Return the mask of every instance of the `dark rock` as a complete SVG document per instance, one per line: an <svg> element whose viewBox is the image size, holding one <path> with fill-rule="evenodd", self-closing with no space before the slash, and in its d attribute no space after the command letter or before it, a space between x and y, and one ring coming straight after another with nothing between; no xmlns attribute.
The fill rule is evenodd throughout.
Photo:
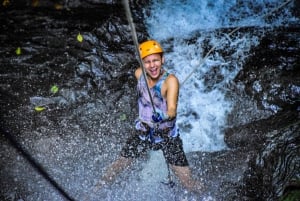
<svg viewBox="0 0 300 201"><path fill-rule="evenodd" d="M284 187L295 181L299 180L298 176L300 165L300 149L299 145L300 139L300 124L299 120L286 126L285 124L283 128L268 133L268 138L265 142L265 146L261 147L256 157L252 158L249 164L249 169L245 171L244 182L242 189L242 194L244 194L245 200L278 200L283 193Z"/></svg>
<svg viewBox="0 0 300 201"><path fill-rule="evenodd" d="M245 92L251 97L257 100L261 108L267 109L276 112L280 110L288 109L297 103L299 104L299 98L300 93L299 89L300 65L300 60L299 51L300 43L297 39L299 36L299 26L282 29L280 28L270 35L268 32L262 40L260 45L252 52L252 55L245 64L245 66L241 72L236 76L235 81L243 80L245 87Z"/></svg>
<svg viewBox="0 0 300 201"><path fill-rule="evenodd" d="M268 133L272 131L279 130L299 120L299 112L295 109L291 111L278 112L278 114L270 117L266 119L261 119L244 125L240 125L235 127L229 128L225 130L225 135L224 139L227 145L231 148L246 147L255 150L259 150L265 143L268 138Z"/></svg>

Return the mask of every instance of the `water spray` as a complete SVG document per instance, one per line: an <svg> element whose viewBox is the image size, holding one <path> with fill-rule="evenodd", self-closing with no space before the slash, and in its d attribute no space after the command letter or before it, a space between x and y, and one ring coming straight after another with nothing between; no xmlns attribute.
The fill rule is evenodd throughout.
<svg viewBox="0 0 300 201"><path fill-rule="evenodd" d="M34 169L40 175L62 196L65 200L71 201L75 201L75 199L69 195L67 191L55 180L51 177L51 176L39 162L26 150L25 150L17 140L16 137L15 139L16 134L11 134L7 129L0 127L0 133L4 135L5 137L18 152Z"/></svg>
<svg viewBox="0 0 300 201"><path fill-rule="evenodd" d="M193 69L182 82L180 85L181 88L184 84L192 75L197 69L197 68L202 66L206 60L207 58L211 53L211 52L215 50L218 45L215 45L215 46L211 48L205 56L200 62L199 65L195 66ZM288 4L294 0L287 0L287 1L283 3L279 6L268 13L262 16L262 18L264 18L268 17L273 13L277 11ZM232 35L234 33L238 31L241 27L237 27L228 34L228 37Z"/></svg>

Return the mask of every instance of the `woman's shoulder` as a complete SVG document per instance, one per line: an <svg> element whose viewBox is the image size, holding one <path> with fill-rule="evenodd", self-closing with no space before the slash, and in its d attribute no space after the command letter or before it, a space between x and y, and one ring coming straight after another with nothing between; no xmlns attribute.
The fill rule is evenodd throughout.
<svg viewBox="0 0 300 201"><path fill-rule="evenodd" d="M142 73L142 71L141 67L138 67L135 71L135 76L137 80L141 77Z"/></svg>
<svg viewBox="0 0 300 201"><path fill-rule="evenodd" d="M170 75L169 73L166 79L167 82L171 84L179 84L179 80L178 79L174 74L170 73Z"/></svg>

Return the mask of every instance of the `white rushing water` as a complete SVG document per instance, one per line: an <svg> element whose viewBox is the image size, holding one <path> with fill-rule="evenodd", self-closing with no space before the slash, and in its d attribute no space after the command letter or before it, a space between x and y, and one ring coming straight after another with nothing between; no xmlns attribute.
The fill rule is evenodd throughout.
<svg viewBox="0 0 300 201"><path fill-rule="evenodd" d="M146 23L151 38L160 41L162 45L166 50L166 69L176 74L182 84L180 92L178 111L178 124L184 144L184 148L186 152L197 151L215 151L225 149L224 137L222 130L226 125L226 118L232 107L232 103L225 98L226 84L230 82L240 70L251 48L259 44L260 36L245 31L241 33L233 35L227 35L232 30L226 29L228 33L225 32L217 33L218 30L225 28L250 27L270 27L282 24L288 12L284 10L276 14L276 18L266 22L265 16L272 12L285 2L284 1L270 0L266 1L262 0L251 1L221 0L168 0L162 1L156 0L151 2L150 8L147 8ZM216 47L216 51L211 54L205 59L206 54L212 47ZM194 73L190 73L195 69L197 69ZM225 50L229 52L224 54Z"/></svg>

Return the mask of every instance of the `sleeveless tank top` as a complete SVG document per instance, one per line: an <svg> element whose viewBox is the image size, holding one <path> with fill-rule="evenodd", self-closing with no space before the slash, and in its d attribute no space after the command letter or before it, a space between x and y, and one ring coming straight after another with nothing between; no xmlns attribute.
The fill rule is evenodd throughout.
<svg viewBox="0 0 300 201"><path fill-rule="evenodd" d="M147 130L143 124L147 124L152 130L155 126L155 125L152 121L153 108L151 102L148 91L144 76L142 74L139 79L137 84L138 98L138 102L139 118L136 120L135 125L136 129L139 130L143 131L147 131ZM151 88L150 89L150 94L151 94L154 106L160 110L165 113L167 113L167 102L165 98L161 95L161 89L162 85L168 76L169 74L168 72L164 72L164 73L155 85ZM177 134L176 122L176 118L173 119L169 121L167 121L161 122L158 127L159 130L163 130L168 129L169 131L168 135L171 137L175 137L179 134ZM155 142L160 142L164 140L160 137L156 137ZM147 136L140 136L141 139L144 140L148 139Z"/></svg>

